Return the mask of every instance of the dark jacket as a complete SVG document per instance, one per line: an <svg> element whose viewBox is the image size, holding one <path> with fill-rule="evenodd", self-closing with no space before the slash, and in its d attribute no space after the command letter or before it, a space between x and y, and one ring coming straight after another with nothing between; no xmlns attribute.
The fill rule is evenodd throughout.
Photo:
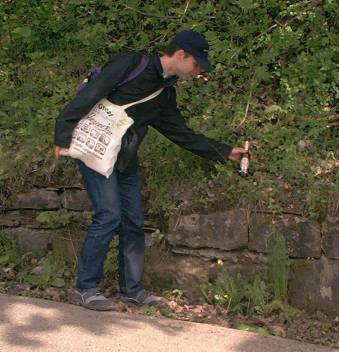
<svg viewBox="0 0 339 352"><path fill-rule="evenodd" d="M182 147L202 157L216 161L225 162L232 148L227 145L193 132L186 124L177 106L175 89L173 85L176 81L176 77L164 78L163 71L159 56L155 54L151 56L148 64L144 71L131 81L117 87L139 63L142 56L137 53L116 55L104 66L100 75L89 82L85 88L77 94L73 100L66 106L57 119L55 130L55 145L66 148L70 145L73 131L78 121L89 112L94 105L101 99L105 97L114 104L121 105L136 101L149 95L160 88L165 87L161 94L149 101L129 107L126 112L135 121L123 138L121 150L119 154L116 166L118 170L122 172L135 173L137 168L137 150L142 140L146 134L149 126L153 127L172 141Z"/></svg>

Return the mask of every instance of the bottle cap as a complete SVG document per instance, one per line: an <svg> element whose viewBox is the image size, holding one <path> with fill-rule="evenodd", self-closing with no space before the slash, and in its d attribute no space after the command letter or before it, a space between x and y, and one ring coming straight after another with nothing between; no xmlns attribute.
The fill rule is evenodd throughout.
<svg viewBox="0 0 339 352"><path fill-rule="evenodd" d="M246 153L249 149L249 141L245 141L245 143L244 147L246 151Z"/></svg>

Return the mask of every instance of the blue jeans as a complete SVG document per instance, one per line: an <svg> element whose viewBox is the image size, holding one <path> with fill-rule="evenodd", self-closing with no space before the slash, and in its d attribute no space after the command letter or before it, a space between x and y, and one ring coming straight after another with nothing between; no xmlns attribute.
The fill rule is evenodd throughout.
<svg viewBox="0 0 339 352"><path fill-rule="evenodd" d="M104 275L103 266L113 235L119 234L119 279L120 293L132 297L144 290L142 283L144 263L144 253L145 247L143 225L144 221L142 200L138 175L123 174L115 169L109 179L89 168L82 161L76 160L83 178L86 189L94 209L94 214L83 246L78 264L78 269L76 286L79 291L97 290Z"/></svg>

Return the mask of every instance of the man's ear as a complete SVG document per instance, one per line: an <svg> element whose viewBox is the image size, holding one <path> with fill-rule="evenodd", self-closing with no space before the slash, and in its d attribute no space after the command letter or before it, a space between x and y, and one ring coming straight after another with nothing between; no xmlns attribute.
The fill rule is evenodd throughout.
<svg viewBox="0 0 339 352"><path fill-rule="evenodd" d="M175 58L182 59L186 57L186 52L182 49L180 49L176 51L174 55L177 57Z"/></svg>

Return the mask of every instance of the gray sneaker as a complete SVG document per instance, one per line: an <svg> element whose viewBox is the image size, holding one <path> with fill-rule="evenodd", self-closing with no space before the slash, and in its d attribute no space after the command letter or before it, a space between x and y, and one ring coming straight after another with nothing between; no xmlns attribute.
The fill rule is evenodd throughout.
<svg viewBox="0 0 339 352"><path fill-rule="evenodd" d="M123 301L129 303L133 303L138 305L155 306L166 306L168 305L168 301L164 298L159 296L157 296L152 293L148 291L142 290L137 296L133 297L131 297L121 294L118 295L118 298Z"/></svg>
<svg viewBox="0 0 339 352"><path fill-rule="evenodd" d="M107 311L114 310L114 304L112 300L108 299L102 295L103 294L98 291L86 291L82 293L76 290L75 289L74 297L77 303L79 303L82 307L94 310L101 311Z"/></svg>

